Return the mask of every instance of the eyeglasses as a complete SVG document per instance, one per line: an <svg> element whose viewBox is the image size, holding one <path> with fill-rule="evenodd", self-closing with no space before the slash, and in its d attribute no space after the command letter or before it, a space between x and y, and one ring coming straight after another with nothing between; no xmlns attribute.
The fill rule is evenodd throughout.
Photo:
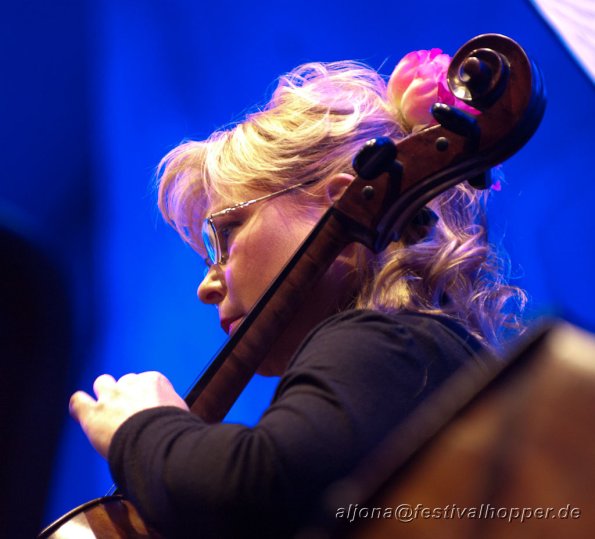
<svg viewBox="0 0 595 539"><path fill-rule="evenodd" d="M222 265L226 263L229 255L227 241L227 235L218 230L213 219L224 216L236 210L245 208L256 203L261 202L276 197L305 186L312 184L319 180L315 179L304 182L288 187L276 192L267 194L261 197L237 204L214 213L205 218L202 225L202 240L207 253L206 266L214 265Z"/></svg>

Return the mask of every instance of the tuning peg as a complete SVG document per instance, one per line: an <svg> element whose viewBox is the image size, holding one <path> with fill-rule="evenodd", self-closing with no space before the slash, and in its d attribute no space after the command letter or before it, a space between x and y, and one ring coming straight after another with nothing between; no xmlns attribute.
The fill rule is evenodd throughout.
<svg viewBox="0 0 595 539"><path fill-rule="evenodd" d="M475 141L479 140L480 134L480 129L475 117L455 107L442 103L434 103L431 108L431 112L433 116L440 125L446 129L454 133Z"/></svg>
<svg viewBox="0 0 595 539"><path fill-rule="evenodd" d="M354 169L359 176L366 180L372 180L384 172L390 171L394 169L397 150L396 146L390 138L383 137L368 140L355 157L352 164Z"/></svg>
<svg viewBox="0 0 595 539"><path fill-rule="evenodd" d="M478 190L483 190L487 189L491 187L493 182L492 173L491 169L489 169L467 180L470 186Z"/></svg>

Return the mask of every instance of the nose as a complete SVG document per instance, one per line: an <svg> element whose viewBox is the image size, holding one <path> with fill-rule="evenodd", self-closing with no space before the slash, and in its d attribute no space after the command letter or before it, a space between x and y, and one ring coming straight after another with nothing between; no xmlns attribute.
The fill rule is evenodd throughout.
<svg viewBox="0 0 595 539"><path fill-rule="evenodd" d="M212 304L217 305L223 300L226 294L226 288L223 271L219 265L213 265L208 268L206 273L197 290L198 299L205 304Z"/></svg>

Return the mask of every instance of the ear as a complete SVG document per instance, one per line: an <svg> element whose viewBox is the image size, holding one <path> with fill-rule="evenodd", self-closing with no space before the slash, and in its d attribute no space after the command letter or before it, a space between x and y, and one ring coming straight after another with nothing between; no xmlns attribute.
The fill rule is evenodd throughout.
<svg viewBox="0 0 595 539"><path fill-rule="evenodd" d="M346 189L355 178L353 175L345 173L339 173L332 176L328 181L326 185L326 197L329 203L333 203L341 197Z"/></svg>

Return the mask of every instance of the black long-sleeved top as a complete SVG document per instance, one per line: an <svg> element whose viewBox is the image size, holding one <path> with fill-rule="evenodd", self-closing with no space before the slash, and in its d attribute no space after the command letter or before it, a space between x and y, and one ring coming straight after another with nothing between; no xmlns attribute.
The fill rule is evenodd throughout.
<svg viewBox="0 0 595 539"><path fill-rule="evenodd" d="M389 315L372 311L353 310L331 317L310 333L294 356L279 384L272 402L257 425L251 428L236 424L207 424L191 414L173 407L163 407L146 410L131 417L117 430L110 448L109 462L113 478L147 521L170 537L287 537L304 522L327 486L350 472L363 457L378 445L403 418L462 363L477 353L477 342L458 326L445 319L410 313Z"/></svg>

